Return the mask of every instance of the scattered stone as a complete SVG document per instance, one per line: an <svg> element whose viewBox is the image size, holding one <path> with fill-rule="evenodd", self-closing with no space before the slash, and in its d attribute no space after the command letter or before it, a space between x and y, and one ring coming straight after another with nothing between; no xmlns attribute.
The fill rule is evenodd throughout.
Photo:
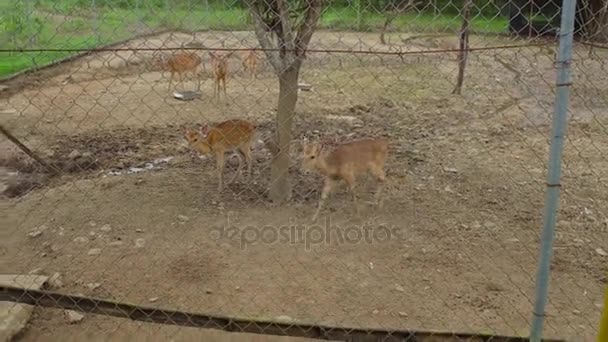
<svg viewBox="0 0 608 342"><path fill-rule="evenodd" d="M398 312L398 315L401 317L407 317L408 315L407 313L403 312Z"/></svg>
<svg viewBox="0 0 608 342"><path fill-rule="evenodd" d="M34 269L27 273L35 275L39 274L44 270L41 268L38 268Z"/></svg>
<svg viewBox="0 0 608 342"><path fill-rule="evenodd" d="M374 314L374 315L379 313L379 310L375 309L371 312Z"/></svg>
<svg viewBox="0 0 608 342"><path fill-rule="evenodd" d="M211 294L214 292L210 289L206 289L203 291L207 294ZM238 286L237 287L238 289Z"/></svg>
<svg viewBox="0 0 608 342"><path fill-rule="evenodd" d="M106 224L99 228L101 230L99 231L106 232L110 232L112 229L110 225L108 224Z"/></svg>
<svg viewBox="0 0 608 342"><path fill-rule="evenodd" d="M459 171L455 168L446 167L445 169L444 167L444 171L445 171L449 173L457 174L458 172Z"/></svg>
<svg viewBox="0 0 608 342"><path fill-rule="evenodd" d="M145 240L143 238L139 238L135 240L135 247L138 248L143 248L145 245Z"/></svg>
<svg viewBox="0 0 608 342"><path fill-rule="evenodd" d="M113 241L109 243L109 246L113 246L114 247L123 245L124 243L123 241L117 240L118 241Z"/></svg>
<svg viewBox="0 0 608 342"><path fill-rule="evenodd" d="M92 231L88 234L91 236L95 236L96 233Z"/></svg>
<svg viewBox="0 0 608 342"><path fill-rule="evenodd" d="M43 231L47 229L48 228L44 225L42 225L38 227L29 232L28 235L31 238L35 238L39 236L43 233Z"/></svg>
<svg viewBox="0 0 608 342"><path fill-rule="evenodd" d="M604 256L608 256L608 253L601 248L598 248L594 251L596 251L596 253L600 255L606 257Z"/></svg>
<svg viewBox="0 0 608 342"><path fill-rule="evenodd" d="M187 216L183 215L178 215L178 220L181 222L186 222L190 219Z"/></svg>
<svg viewBox="0 0 608 342"><path fill-rule="evenodd" d="M52 288L61 288L63 285L63 283L60 278L62 278L61 277L60 273L56 272L49 278L48 283Z"/></svg>
<svg viewBox="0 0 608 342"><path fill-rule="evenodd" d="M142 229L136 229L135 231L138 233L142 233L145 231Z"/></svg>
<svg viewBox="0 0 608 342"><path fill-rule="evenodd" d="M276 317L275 316L275 320L282 321L294 321L292 320L294 319L289 316L285 315L281 315Z"/></svg>
<svg viewBox="0 0 608 342"><path fill-rule="evenodd" d="M401 285L397 284L395 286L395 290L400 292L404 292L405 290Z"/></svg>
<svg viewBox="0 0 608 342"><path fill-rule="evenodd" d="M511 243L518 242L519 242L519 239L515 238L509 238L511 239L507 239L506 241Z"/></svg>
<svg viewBox="0 0 608 342"><path fill-rule="evenodd" d="M75 242L80 243L84 243L88 242L88 238L84 237L77 237L72 240Z"/></svg>
<svg viewBox="0 0 608 342"><path fill-rule="evenodd" d="M73 151L69 153L67 157L72 160L74 160L81 157L83 155L77 150L73 150Z"/></svg>
<svg viewBox="0 0 608 342"><path fill-rule="evenodd" d="M160 299L157 297L153 297L149 299L149 302L156 302Z"/></svg>
<svg viewBox="0 0 608 342"><path fill-rule="evenodd" d="M85 316L80 313L72 310L65 310L64 313L69 324L74 324L79 322L83 320L84 317Z"/></svg>
<svg viewBox="0 0 608 342"><path fill-rule="evenodd" d="M496 224L492 222L488 221L484 223L484 227L488 229L492 229L496 227Z"/></svg>
<svg viewBox="0 0 608 342"><path fill-rule="evenodd" d="M100 255L101 253L101 249L99 248L93 248L88 251L87 255L91 256Z"/></svg>
<svg viewBox="0 0 608 342"><path fill-rule="evenodd" d="M581 311L575 309L576 310L574 310L571 312L575 315L580 315L581 313Z"/></svg>
<svg viewBox="0 0 608 342"><path fill-rule="evenodd" d="M89 283L85 286L88 288L92 291L93 291L100 287L102 285L99 283Z"/></svg>

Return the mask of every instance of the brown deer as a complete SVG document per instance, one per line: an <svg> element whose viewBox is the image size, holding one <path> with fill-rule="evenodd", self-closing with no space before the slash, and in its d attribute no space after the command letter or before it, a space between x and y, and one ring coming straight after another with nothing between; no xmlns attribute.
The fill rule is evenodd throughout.
<svg viewBox="0 0 608 342"><path fill-rule="evenodd" d="M257 66L258 62L258 58L257 54L255 50L251 49L245 53L243 57L242 64L245 70L250 72L255 78L256 76Z"/></svg>
<svg viewBox="0 0 608 342"><path fill-rule="evenodd" d="M324 176L324 185L319 203L312 220L315 221L330 193L340 180L345 180L352 194L356 212L360 213L355 188L357 176L368 171L380 182L375 196L378 207L382 208L382 201L381 194L385 177L384 167L388 156L388 142L382 138L368 138L340 144L333 148L326 149L319 143L304 144L301 159L301 167L305 174L316 170Z"/></svg>
<svg viewBox="0 0 608 342"><path fill-rule="evenodd" d="M228 53L223 55L212 52L208 52L212 58L213 74L215 82L214 93L215 98L219 100L220 96L220 92L223 84L223 90L226 98L226 83L228 76L229 69L228 68L228 58L232 56L233 52Z"/></svg>
<svg viewBox="0 0 608 342"><path fill-rule="evenodd" d="M218 186L218 192L222 192L223 188L223 174L225 162L225 152L238 152L239 162L238 168L234 176L228 183L232 183L240 172L242 168L242 163L241 156L244 157L248 165L248 178L251 179L252 161L252 148L256 126L250 122L238 119L232 119L220 123L211 128L205 126L201 128L199 132L188 129L182 131L191 148L204 155L214 154L216 159L217 166Z"/></svg>
<svg viewBox="0 0 608 342"><path fill-rule="evenodd" d="M168 86L168 90L171 90L171 86L175 75L179 75L179 82L183 81L184 77L187 73L190 73L197 78L198 83L197 90L200 90L200 78L197 77L199 72L199 66L202 66L202 59L194 53L183 52L179 52L170 57L162 57L157 60L163 71L169 71L171 75Z"/></svg>

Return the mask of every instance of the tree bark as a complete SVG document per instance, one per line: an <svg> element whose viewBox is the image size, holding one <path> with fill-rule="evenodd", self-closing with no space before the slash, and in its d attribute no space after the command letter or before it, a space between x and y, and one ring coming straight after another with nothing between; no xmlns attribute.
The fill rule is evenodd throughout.
<svg viewBox="0 0 608 342"><path fill-rule="evenodd" d="M271 182L269 192L269 196L271 201L277 204L281 204L291 199L291 186L289 180L289 160L290 145L292 138L292 128L296 105L298 98L298 77L301 63L297 62L292 66L279 75L279 94L278 109L276 119L276 145L278 149L277 153L273 156L271 167Z"/></svg>
<svg viewBox="0 0 608 342"><path fill-rule="evenodd" d="M472 0L465 0L462 13L463 19L462 26L460 32L459 38L460 42L460 49L458 57L459 63L459 67L458 71L457 82L452 94L461 94L462 87L464 79L465 69L467 60L469 44L469 21L470 11L472 4Z"/></svg>

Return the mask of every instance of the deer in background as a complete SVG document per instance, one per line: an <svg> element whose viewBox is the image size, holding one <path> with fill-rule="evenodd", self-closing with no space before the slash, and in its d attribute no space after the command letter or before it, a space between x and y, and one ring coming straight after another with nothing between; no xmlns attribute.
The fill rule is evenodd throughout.
<svg viewBox="0 0 608 342"><path fill-rule="evenodd" d="M213 74L215 82L214 93L215 98L219 100L220 96L220 91L222 87L226 98L226 83L228 76L229 71L228 66L228 58L232 56L233 52L228 53L223 55L212 52L209 53L212 59Z"/></svg>
<svg viewBox="0 0 608 342"><path fill-rule="evenodd" d="M325 180L317 209L312 219L315 222L328 196L340 180L344 180L347 184L352 195L357 215L360 213L355 187L356 183L356 177L368 171L378 180L379 184L375 197L379 208L383 207L381 195L386 176L384 169L388 154L388 142L382 138L368 138L340 144L333 148L325 149L321 143L309 143L304 145L301 157L301 167L305 174L311 171L319 171Z"/></svg>
<svg viewBox="0 0 608 342"><path fill-rule="evenodd" d="M197 77L199 72L199 66L202 66L202 59L194 53L183 52L179 52L169 57L164 56L157 59L157 62L163 71L169 71L171 75L168 86L170 92L173 79L177 74L179 77L179 81L182 82L186 74L190 73L197 78L197 90L200 90L200 78Z"/></svg>
<svg viewBox="0 0 608 342"><path fill-rule="evenodd" d="M238 119L223 121L211 128L205 126L201 128L199 132L185 128L182 132L191 148L203 155L215 154L217 166L218 186L218 192L222 192L223 188L223 174L225 162L225 152L238 152L239 166L233 178L228 183L232 183L243 167L241 157L244 157L248 165L248 178L251 179L252 165L252 146L254 143L256 126L250 122Z"/></svg>
<svg viewBox="0 0 608 342"><path fill-rule="evenodd" d="M245 53L243 57L242 64L245 70L248 71L255 77L256 75L258 61L258 57L256 52L253 48Z"/></svg>

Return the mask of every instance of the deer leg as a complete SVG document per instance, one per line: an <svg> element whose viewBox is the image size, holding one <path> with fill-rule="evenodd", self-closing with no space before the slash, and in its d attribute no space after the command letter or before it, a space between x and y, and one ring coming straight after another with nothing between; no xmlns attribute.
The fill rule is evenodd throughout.
<svg viewBox="0 0 608 342"><path fill-rule="evenodd" d="M172 90L171 89L171 86L174 75L174 74L175 73L171 72L169 81L168 86L168 91Z"/></svg>
<svg viewBox="0 0 608 342"><path fill-rule="evenodd" d="M250 180L252 176L252 154L250 146L250 145L246 147L242 147L239 149L245 158L245 159L247 163L247 179Z"/></svg>
<svg viewBox="0 0 608 342"><path fill-rule="evenodd" d="M237 170L232 178L229 183L232 183L240 173L242 169L242 159L240 154L238 150L237 152L235 155L236 155L239 162Z"/></svg>
<svg viewBox="0 0 608 342"><path fill-rule="evenodd" d="M355 188L356 187L354 175L350 174L351 175L347 175L344 178L347 184L352 195L353 201L357 215L360 215L360 210L357 198L357 194Z"/></svg>
<svg viewBox="0 0 608 342"><path fill-rule="evenodd" d="M317 218L325 203L335 184L335 182L330 178L326 178L319 202L316 210L311 221L316 222Z"/></svg>
<svg viewBox="0 0 608 342"><path fill-rule="evenodd" d="M382 208L383 204L382 192L385 185L385 183L386 177L385 172L382 166L377 166L379 167L374 167L371 169L372 173L377 179L378 183L379 182L377 191L375 195L375 202L377 203L378 207L378 208Z"/></svg>

